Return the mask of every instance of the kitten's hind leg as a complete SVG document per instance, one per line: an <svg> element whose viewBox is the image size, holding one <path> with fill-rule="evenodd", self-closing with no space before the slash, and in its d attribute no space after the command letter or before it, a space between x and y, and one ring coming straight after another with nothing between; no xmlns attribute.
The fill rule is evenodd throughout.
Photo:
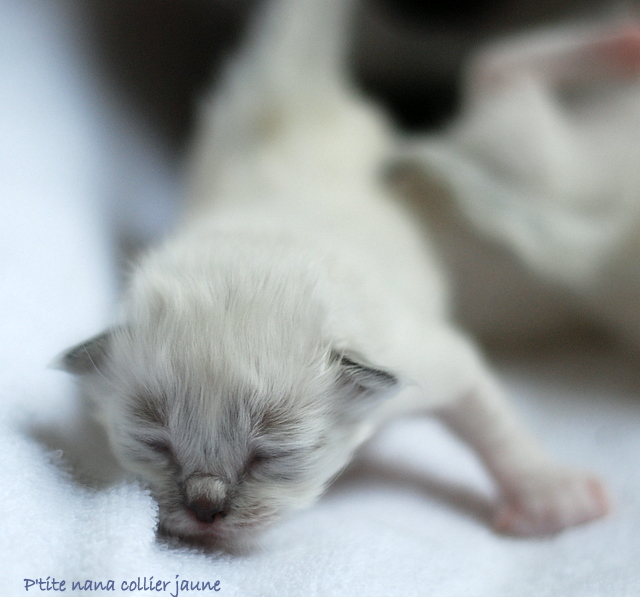
<svg viewBox="0 0 640 597"><path fill-rule="evenodd" d="M553 462L519 421L504 398L499 388L488 372L468 393L441 409L440 414L444 422L460 437L475 449L498 484L501 492L501 501L494 522L496 529L507 534L526 535L546 535L556 533L567 527L581 524L605 515L610 507L610 501L602 483L592 474L576 471Z"/></svg>
<svg viewBox="0 0 640 597"><path fill-rule="evenodd" d="M605 515L610 508L610 501L603 483L592 474L571 469L555 463L521 423L504 397L501 389L470 343L457 335L451 334L452 341L438 344L447 348L434 359L430 359L431 365L425 373L437 376L444 366L449 372L450 386L441 385L439 390L444 390L436 412L451 429L475 450L497 483L500 491L500 501L494 521L497 530L508 534L532 536L554 534L565 528L581 524ZM461 391L460 379L466 388Z"/></svg>

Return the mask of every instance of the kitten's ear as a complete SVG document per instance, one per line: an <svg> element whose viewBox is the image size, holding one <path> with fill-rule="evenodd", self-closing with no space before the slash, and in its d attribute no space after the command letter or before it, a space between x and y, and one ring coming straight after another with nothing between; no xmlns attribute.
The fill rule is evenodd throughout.
<svg viewBox="0 0 640 597"><path fill-rule="evenodd" d="M52 366L76 375L80 375L99 370L102 365L107 354L113 331L114 330L110 329L94 337L67 350L60 355L53 361Z"/></svg>
<svg viewBox="0 0 640 597"><path fill-rule="evenodd" d="M348 354L341 353L333 355L339 362L340 369L339 380L348 390L352 396L363 397L382 397L399 388L399 379L392 373L372 365L360 357L350 353Z"/></svg>

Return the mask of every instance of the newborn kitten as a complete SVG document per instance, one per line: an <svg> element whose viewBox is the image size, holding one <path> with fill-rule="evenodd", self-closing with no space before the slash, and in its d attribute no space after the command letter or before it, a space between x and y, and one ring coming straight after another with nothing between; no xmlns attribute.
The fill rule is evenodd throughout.
<svg viewBox="0 0 640 597"><path fill-rule="evenodd" d="M464 225L495 246L504 248L523 272L525 265L540 278L566 291L574 310L599 321L623 338L640 346L640 279L637 266L640 255L640 178L638 140L640 133L640 24L636 19L536 31L494 43L471 60L466 79L466 96L460 114L441 135L412 140L400 162L404 168L412 165L412 174L421 174L429 185L438 177L454 194L450 203ZM532 311L519 309L522 320ZM539 317L530 327L540 326Z"/></svg>
<svg viewBox="0 0 640 597"><path fill-rule="evenodd" d="M393 200L380 174L396 143L381 113L358 97L342 75L347 5L344 0L274 0L205 112L193 159L189 207L185 221L171 238L144 258L133 271L118 326L66 353L62 365L77 375L97 407L120 463L146 480L159 505L160 526L169 533L226 548L241 546L288 511L310 505L350 460L356 448L388 419L410 413L438 415L479 453L502 491L494 523L499 530L519 534L546 534L602 516L609 506L599 480L555 465L518 423L473 345L449 323L443 280L421 229Z"/></svg>

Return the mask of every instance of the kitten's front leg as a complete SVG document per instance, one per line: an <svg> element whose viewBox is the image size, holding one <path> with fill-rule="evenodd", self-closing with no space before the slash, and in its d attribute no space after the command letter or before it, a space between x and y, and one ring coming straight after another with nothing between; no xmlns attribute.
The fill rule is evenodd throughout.
<svg viewBox="0 0 640 597"><path fill-rule="evenodd" d="M504 533L529 536L554 534L565 528L581 524L605 515L610 510L610 500L602 482L594 475L569 468L554 462L518 419L491 372L484 363L472 342L451 328L444 327L424 335L430 342L421 344L422 366L415 362L407 368L407 373L423 390L423 396L429 397L428 410L438 415L458 436L475 450L497 483L500 493L500 501L494 521L496 529Z"/></svg>
<svg viewBox="0 0 640 597"><path fill-rule="evenodd" d="M497 530L510 534L533 536L554 534L565 528L587 522L605 515L610 510L610 500L601 481L593 475L564 467L552 461L518 420L503 397L500 389L488 372L484 372L476 385L463 396L441 408L440 415L452 430L475 449L498 484L501 492L501 502L494 521Z"/></svg>

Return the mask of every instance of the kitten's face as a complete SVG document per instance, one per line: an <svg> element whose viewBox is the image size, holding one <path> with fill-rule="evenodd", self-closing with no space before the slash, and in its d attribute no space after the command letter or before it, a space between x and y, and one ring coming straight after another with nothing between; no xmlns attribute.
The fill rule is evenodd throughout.
<svg viewBox="0 0 640 597"><path fill-rule="evenodd" d="M397 384L394 376L323 348L319 343L288 333L289 350L271 338L271 346L254 333L244 338L238 329L221 344L211 340L205 326L181 326L174 315L153 325L121 327L70 351L65 358L66 369L83 375L87 389L98 405L116 456L125 468L139 475L148 485L158 503L161 529L172 534L225 548L239 548L288 511L308 505L321 494L328 482L343 468L367 431L365 420L376 399Z"/></svg>
<svg viewBox="0 0 640 597"><path fill-rule="evenodd" d="M352 451L354 426L340 420L340 416L321 401L298 408L248 388L243 391L236 388L225 398L226 388L221 384L216 388L199 388L193 392L186 386L184 395L133 393L120 397L121 406L109 412L108 430L118 457L128 469L138 474L147 482L159 504L161 526L171 533L224 545L243 543L258 530L267 526L287 511L307 505L320 494L328 480L344 466Z"/></svg>

